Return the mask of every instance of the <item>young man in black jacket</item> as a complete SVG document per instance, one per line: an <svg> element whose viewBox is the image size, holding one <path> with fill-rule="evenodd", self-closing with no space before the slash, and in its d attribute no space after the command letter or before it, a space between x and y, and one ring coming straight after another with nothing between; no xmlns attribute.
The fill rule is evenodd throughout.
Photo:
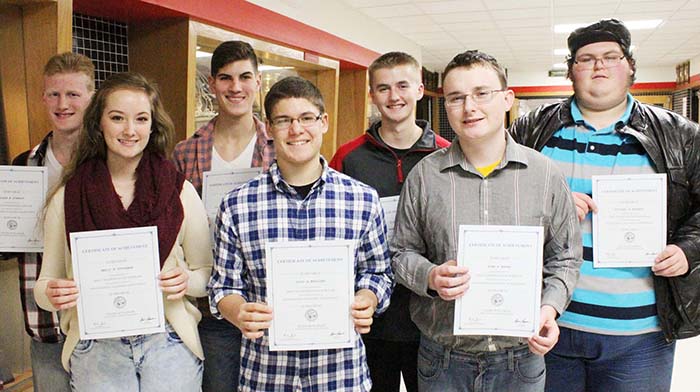
<svg viewBox="0 0 700 392"><path fill-rule="evenodd" d="M558 320L561 331L559 343L546 357L548 391L589 391L598 390L621 391L668 391L670 387L675 347L673 339L698 335L697 299L700 295L700 193L700 138L697 125L674 113L638 102L628 93L636 72L635 61L630 50L631 38L628 29L619 21L610 18L576 30L569 37L568 77L573 81L574 96L563 102L542 107L517 120L510 130L516 141L539 150L559 163L567 176L575 201L583 235L584 259L580 278L567 311ZM593 268L592 216L598 209L592 198L591 175L647 174L667 173L667 246L658 254L653 267Z"/></svg>
<svg viewBox="0 0 700 392"><path fill-rule="evenodd" d="M349 175L375 188L382 199L400 195L405 178L414 166L425 156L440 148L449 146L449 142L433 132L428 122L416 119L415 109L417 101L422 98L424 89L421 79L421 67L412 56L401 52L389 52L376 59L369 67L370 97L381 114L381 120L372 124L364 134L340 147L330 162L332 168ZM390 308L380 317L375 318L370 333L363 335L374 391L399 392L401 373L408 392L417 391L416 367L419 333L415 325L411 320L408 307L410 293L404 286L397 286L391 298ZM388 217L387 221L390 225L394 218ZM389 227L389 232L393 232L393 227Z"/></svg>

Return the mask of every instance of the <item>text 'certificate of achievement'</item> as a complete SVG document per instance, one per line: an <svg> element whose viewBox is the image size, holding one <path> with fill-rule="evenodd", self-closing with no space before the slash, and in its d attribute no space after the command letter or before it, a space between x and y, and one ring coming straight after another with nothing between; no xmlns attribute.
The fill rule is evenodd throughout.
<svg viewBox="0 0 700 392"><path fill-rule="evenodd" d="M598 208L598 212L593 214L593 260L595 268L616 267L635 267L652 266L656 257L666 246L667 179L665 174L650 174L646 175L618 175L592 176L592 197Z"/></svg>
<svg viewBox="0 0 700 392"><path fill-rule="evenodd" d="M109 338L165 332L165 323L162 293L157 282L160 269L157 226L139 228L92 231L70 233L71 248L74 277L79 289L77 308L81 339L92 339Z"/></svg>
<svg viewBox="0 0 700 392"><path fill-rule="evenodd" d="M0 169L0 252L43 252L43 231L39 220L47 192L47 167L29 167L7 166L2 165Z"/></svg>
<svg viewBox="0 0 700 392"><path fill-rule="evenodd" d="M350 309L354 296L354 240L330 240L328 241L295 241L266 243L267 288L268 300L273 310L273 318L269 332L270 351L308 350L344 348L355 346L355 335Z"/></svg>
<svg viewBox="0 0 700 392"><path fill-rule="evenodd" d="M216 216L223 198L227 193L245 183L260 174L262 169L259 167L254 168L248 168L217 172L208 171L203 173L202 201L204 203L208 218L210 231L212 234L212 246L213 244Z"/></svg>
<svg viewBox="0 0 700 392"><path fill-rule="evenodd" d="M391 197L386 197L380 198L380 202L384 211L386 226L387 224L387 243L393 238L395 224L395 220L398 206L399 196L393 196Z"/></svg>
<svg viewBox="0 0 700 392"><path fill-rule="evenodd" d="M458 265L468 267L471 278L469 288L462 297L457 299L455 305L454 335L493 335L523 337L534 336L539 330L542 277L544 230L538 226L493 226L459 225Z"/></svg>

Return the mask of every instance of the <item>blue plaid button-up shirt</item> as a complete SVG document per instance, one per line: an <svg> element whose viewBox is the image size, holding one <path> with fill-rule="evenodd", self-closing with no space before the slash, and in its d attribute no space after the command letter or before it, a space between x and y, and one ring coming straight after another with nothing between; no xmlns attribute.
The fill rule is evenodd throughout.
<svg viewBox="0 0 700 392"><path fill-rule="evenodd" d="M218 301L229 295L238 294L250 302L266 302L265 244L269 241L355 240L355 290L368 289L376 294L378 301L377 313L381 313L388 307L393 281L383 213L376 190L328 167L322 158L323 173L305 198L282 179L276 162L266 172L228 194L222 202L217 221L217 227L214 269L209 283L211 313L217 317L222 317L217 308ZM354 347L343 349L269 352L268 336L254 340L243 338L241 356L240 391L369 391L371 386L363 342L357 333Z"/></svg>

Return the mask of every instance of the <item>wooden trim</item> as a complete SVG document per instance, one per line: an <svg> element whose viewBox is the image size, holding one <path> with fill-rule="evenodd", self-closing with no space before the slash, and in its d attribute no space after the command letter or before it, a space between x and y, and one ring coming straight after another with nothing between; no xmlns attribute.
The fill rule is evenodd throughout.
<svg viewBox="0 0 700 392"><path fill-rule="evenodd" d="M30 148L28 113L26 90L26 82L24 64L24 46L22 24L22 11L20 7L3 5L0 9L0 45L3 49L3 56L0 61L0 85L5 123L8 151L8 159L10 160L22 152Z"/></svg>
<svg viewBox="0 0 700 392"><path fill-rule="evenodd" d="M166 111L171 115L175 126L175 140L185 139L188 131L194 128L195 82L195 63L196 38L190 31L189 19L176 19L157 22L148 22L140 24L133 24L129 26L129 48L130 70L140 73L157 82Z"/></svg>
<svg viewBox="0 0 700 392"><path fill-rule="evenodd" d="M339 75L338 122L337 143L338 147L363 134L368 127L367 120L368 94L368 75L366 70L341 70Z"/></svg>
<svg viewBox="0 0 700 392"><path fill-rule="evenodd" d="M72 0L57 0L55 1L29 4L23 7L23 23L26 82L26 92L28 104L29 128L30 145L35 145L39 143L50 129L52 125L45 112L45 107L40 103L43 92L43 69L45 64L52 55L72 50Z"/></svg>

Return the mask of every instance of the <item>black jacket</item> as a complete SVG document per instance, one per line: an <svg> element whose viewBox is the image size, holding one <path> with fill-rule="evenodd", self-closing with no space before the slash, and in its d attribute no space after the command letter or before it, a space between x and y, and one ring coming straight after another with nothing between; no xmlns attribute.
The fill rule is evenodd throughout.
<svg viewBox="0 0 700 392"><path fill-rule="evenodd" d="M663 332L667 340L687 338L700 334L700 131L698 124L667 110L634 101L628 124L618 124L617 131L634 137L640 142L655 166L657 172L667 174L667 243L676 245L682 249L689 263L689 272L682 276L671 278L654 276L657 310ZM516 141L540 151L558 129L575 124L571 114L572 97L563 102L543 106L518 119L511 125L510 132Z"/></svg>
<svg viewBox="0 0 700 392"><path fill-rule="evenodd" d="M449 142L432 131L428 122L421 120L416 120L416 124L423 129L422 135L411 148L405 151L398 153L383 142L379 134L380 122L376 122L370 126L366 133L341 146L330 161L329 166L369 185L376 189L380 197L396 196L400 194L405 178L415 165L426 156L441 148L449 146ZM403 286L397 285L392 294L389 308L380 316L376 318L368 335L371 338L391 341L410 342L419 342L419 331L410 318L410 314L408 309L411 292Z"/></svg>

